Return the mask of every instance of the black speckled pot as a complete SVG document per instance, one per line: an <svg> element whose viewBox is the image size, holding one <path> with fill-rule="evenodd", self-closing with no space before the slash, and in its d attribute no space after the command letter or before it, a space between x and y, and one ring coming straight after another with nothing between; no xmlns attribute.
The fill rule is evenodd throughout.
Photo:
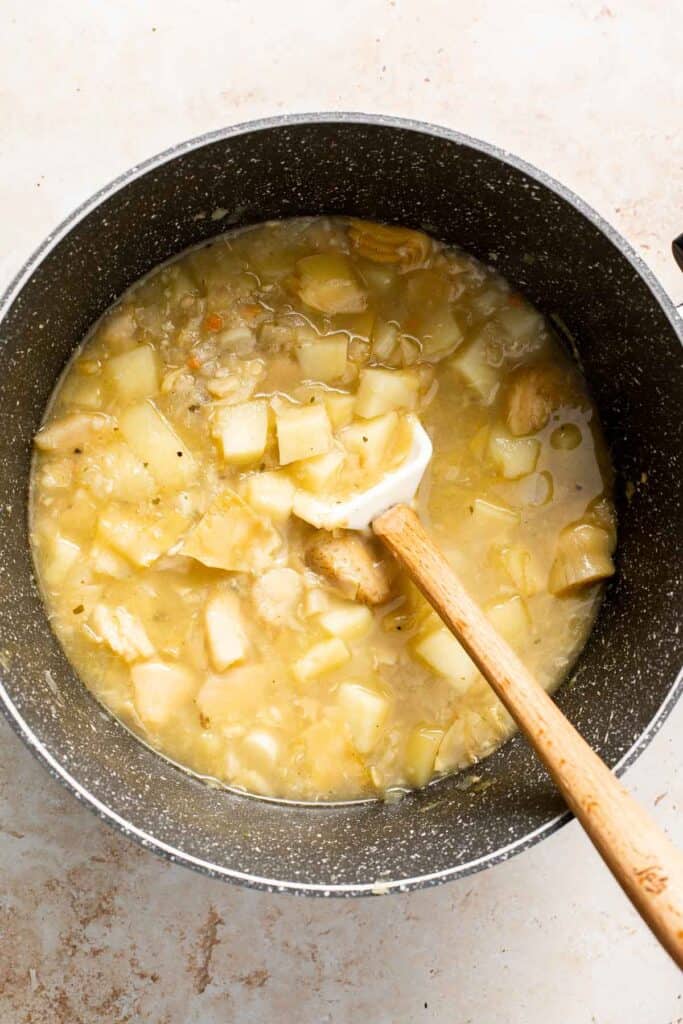
<svg viewBox="0 0 683 1024"><path fill-rule="evenodd" d="M498 268L574 338L600 410L618 474L620 533L618 577L610 588L594 632L571 678L559 691L559 704L608 764L622 770L648 743L679 695L680 650L675 632L680 604L681 406L683 379L681 324L663 291L622 239L574 196L539 172L502 152L446 130L387 118L340 114L281 118L231 129L187 143L131 171L90 200L49 238L13 283L0 308L0 471L4 494L0 535L0 644L4 709L19 734L53 774L102 817L145 846L213 875L268 889L347 895L407 889L464 875L504 859L557 829L570 815L524 741L516 738L476 769L489 786L464 789L462 776L441 782L394 805L366 804L312 807L277 804L210 788L173 767L142 745L97 704L75 676L50 631L35 584L27 539L26 508L31 441L56 378L89 325L135 279L180 250L233 226L301 214L342 213L422 227L441 239L458 243ZM630 502L624 499L626 481L636 484Z"/></svg>

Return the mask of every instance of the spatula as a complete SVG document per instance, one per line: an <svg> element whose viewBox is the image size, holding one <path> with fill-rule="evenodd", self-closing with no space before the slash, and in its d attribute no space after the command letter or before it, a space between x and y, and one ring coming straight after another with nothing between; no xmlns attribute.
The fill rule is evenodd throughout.
<svg viewBox="0 0 683 1024"><path fill-rule="evenodd" d="M411 419L413 438L410 454L398 469L385 475L377 485L345 502L313 502L303 517L317 527L359 530L370 527L401 564L446 625L467 651L550 773L563 798L646 923L679 966L683 969L683 857L571 724L484 615L426 532L410 504L432 455L431 441L416 417Z"/></svg>

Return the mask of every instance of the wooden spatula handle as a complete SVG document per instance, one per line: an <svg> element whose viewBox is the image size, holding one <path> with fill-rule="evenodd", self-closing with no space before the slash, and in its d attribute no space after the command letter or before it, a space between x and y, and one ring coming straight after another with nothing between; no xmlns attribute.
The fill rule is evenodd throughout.
<svg viewBox="0 0 683 1024"><path fill-rule="evenodd" d="M468 652L546 766L572 812L578 818L604 860L650 928L680 967L683 968L683 857L573 727L472 600L437 547L431 542L413 509L399 504L373 521L373 529L401 563L444 622Z"/></svg>

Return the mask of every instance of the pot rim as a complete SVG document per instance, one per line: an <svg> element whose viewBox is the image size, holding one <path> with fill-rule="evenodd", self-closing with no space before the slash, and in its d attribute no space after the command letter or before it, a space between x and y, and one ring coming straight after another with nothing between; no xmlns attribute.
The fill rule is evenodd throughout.
<svg viewBox="0 0 683 1024"><path fill-rule="evenodd" d="M672 301L651 270L617 230L575 193L548 174L506 150L454 130L426 122L389 115L334 111L278 115L246 122L205 133L175 145L135 165L98 190L62 220L22 266L0 298L0 323L30 277L53 248L84 218L115 193L152 170L178 157L211 143L262 130L312 124L354 124L379 126L411 131L464 145L519 170L570 204L606 236L642 279L654 296L683 346L683 323ZM4 686L0 675L0 706L10 725L48 772L101 819L144 848L152 850L172 862L183 864L210 877L230 880L259 890L325 896L381 895L392 892L404 892L438 884L488 868L521 852L560 829L574 817L568 810L504 847L455 867L410 878L358 884L316 884L264 878L209 862L174 847L137 827L114 811L78 782L38 738L23 719ZM663 725L683 691L683 672L682 668L661 705L641 734L612 770L619 776L637 759Z"/></svg>

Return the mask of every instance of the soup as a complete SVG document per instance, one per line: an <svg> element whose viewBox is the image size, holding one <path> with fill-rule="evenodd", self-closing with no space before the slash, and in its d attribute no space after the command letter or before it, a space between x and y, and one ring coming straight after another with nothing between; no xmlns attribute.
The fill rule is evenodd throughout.
<svg viewBox="0 0 683 1024"><path fill-rule="evenodd" d="M161 753L204 777L261 795L303 800L360 799L425 784L490 754L513 732L513 722L466 654L413 586L369 535L315 529L308 521L315 500L339 501L377 482L405 459L416 418L431 436L435 454L414 501L423 521L482 608L546 689L554 690L568 670L591 629L615 542L609 461L585 383L543 316L489 267L416 231L344 218L310 218L268 223L220 237L159 268L131 288L93 329L63 374L35 442L30 532L38 576L53 628L83 682L116 716Z"/></svg>

